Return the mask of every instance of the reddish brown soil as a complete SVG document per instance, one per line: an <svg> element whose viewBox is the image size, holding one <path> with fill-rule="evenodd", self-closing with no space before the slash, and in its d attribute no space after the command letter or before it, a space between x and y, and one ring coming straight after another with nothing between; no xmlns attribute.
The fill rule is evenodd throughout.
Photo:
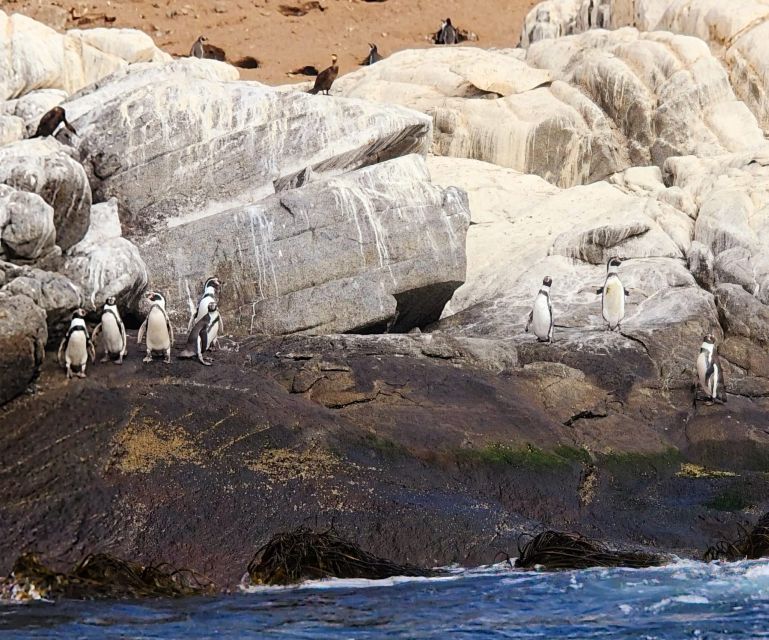
<svg viewBox="0 0 769 640"><path fill-rule="evenodd" d="M286 76L288 71L304 65L327 66L332 52L339 54L340 74L352 71L368 52L368 42L375 42L384 55L401 49L431 46L429 35L437 30L443 18L451 17L454 25L477 33L481 47L513 47L517 45L523 18L537 0L386 0L382 2L367 2L360 0L321 0L313 3L305 0L214 0L203 2L173 2L169 0L60 0L0 0L0 8L8 13L24 13L60 30L77 27L109 26L138 28L151 35L160 47L176 55L187 55L194 40L201 34L206 35L211 43L224 49L231 60L252 55L262 62L262 69L241 71L241 77L274 84L296 81ZM299 7L306 4L321 5L301 17L285 16L278 11L281 6Z"/></svg>

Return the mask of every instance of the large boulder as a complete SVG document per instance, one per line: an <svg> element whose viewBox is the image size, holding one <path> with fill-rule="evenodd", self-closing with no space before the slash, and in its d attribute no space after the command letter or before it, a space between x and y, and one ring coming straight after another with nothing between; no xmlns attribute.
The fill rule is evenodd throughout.
<svg viewBox="0 0 769 640"><path fill-rule="evenodd" d="M561 187L599 180L630 166L625 141L607 115L579 90L565 82L553 81L549 71L534 68L511 54L466 47L401 51L374 65L340 78L335 84L336 91L342 95L415 108L431 116L434 124L432 151L437 155L477 159L528 173L534 173Z"/></svg>
<svg viewBox="0 0 769 640"><path fill-rule="evenodd" d="M430 120L421 114L396 107L384 107L356 100L337 100L293 92L280 92L257 83L215 81L176 73L177 63L122 76L64 105L79 133L73 141L79 148L98 202L116 196L127 233L147 232L183 221L187 217L207 215L252 202L310 179L309 173L330 175L413 152L426 152L430 140ZM202 65L183 65L194 70Z"/></svg>
<svg viewBox="0 0 769 640"><path fill-rule="evenodd" d="M35 378L43 361L45 345L48 338L45 312L28 297L24 295L19 295L0 289L0 406L22 393Z"/></svg>
<svg viewBox="0 0 769 640"><path fill-rule="evenodd" d="M54 251L56 235L54 224L54 213L52 207L36 194L16 190L4 184L0 184L0 260L15 261L34 261L44 257Z"/></svg>
<svg viewBox="0 0 769 640"><path fill-rule="evenodd" d="M528 49L526 61L533 66L549 70L554 77L581 88L621 131L634 165L662 165L667 157L691 154L706 156L750 149L763 137L755 118L743 103L737 100L722 65L702 40L663 32L641 33L630 27L615 31L595 30L572 36L535 43Z"/></svg>
<svg viewBox="0 0 769 640"><path fill-rule="evenodd" d="M91 191L86 173L81 165L70 157L65 148L52 138L40 138L20 141L0 148L0 182L19 190L37 194L53 208L57 244L65 250L83 238L88 228L91 202Z"/></svg>
<svg viewBox="0 0 769 640"><path fill-rule="evenodd" d="M169 62L173 59L171 55L157 48L149 35L137 29L100 28L82 29L72 29L66 32L66 36L73 39L80 40L83 44L94 48L104 53L124 60L129 63L153 62L158 63Z"/></svg>
<svg viewBox="0 0 769 640"><path fill-rule="evenodd" d="M697 205L699 212L694 231L694 240L704 247L705 255L711 253L713 286L726 283L738 284L764 304L769 306L769 146L764 145L750 152L724 155L711 158L699 158L691 156L669 159L664 166L667 180L690 194Z"/></svg>
<svg viewBox="0 0 769 640"><path fill-rule="evenodd" d="M0 101L14 98L38 89L53 88L71 93L118 69L127 65L126 60L101 51L78 39L59 34L48 26L20 14L7 15L0 10L0 32L5 35L0 41Z"/></svg>
<svg viewBox="0 0 769 640"><path fill-rule="evenodd" d="M455 188L443 189L431 184L423 158L410 155L277 194L262 201L178 225L150 236L139 245L153 285L166 293L171 320L178 326L186 326L190 306L196 299L203 281L215 272L224 282L220 305L233 333L259 332L281 334L297 332L320 333L391 329L399 332L434 321L465 276L465 237L469 219L466 196Z"/></svg>
<svg viewBox="0 0 769 640"><path fill-rule="evenodd" d="M137 247L127 239L123 238L116 200L111 198L108 202L97 204L91 208L90 225L85 237L66 252L60 271L78 285L82 291L85 308L92 311L101 307L108 297L115 296L119 304L130 309L136 307L137 298L146 287L148 280L146 267Z"/></svg>
<svg viewBox="0 0 769 640"><path fill-rule="evenodd" d="M48 331L49 346L57 346L59 339L65 334L70 322L72 311L81 306L82 296L79 288L65 276L61 274L36 268L14 266L7 263L0 263L0 269L4 274L4 278L7 283L0 291L13 295L21 295L30 299L45 312Z"/></svg>

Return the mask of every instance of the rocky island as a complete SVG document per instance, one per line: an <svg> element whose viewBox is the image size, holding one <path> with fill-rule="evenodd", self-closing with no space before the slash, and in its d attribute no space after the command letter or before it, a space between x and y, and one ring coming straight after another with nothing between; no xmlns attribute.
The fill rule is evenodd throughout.
<svg viewBox="0 0 769 640"><path fill-rule="evenodd" d="M140 31L111 29L56 31L19 14L0 13L0 472L0 573L6 574L17 555L33 550L68 564L94 551L194 568L224 586L238 583L254 551L277 531L298 526L330 526L382 557L420 566L490 563L500 550L514 554L519 533L549 528L573 530L610 542L699 557L708 545L757 520L769 507L769 164L767 91L769 4L742 0L738 12L706 0L547 0L530 11L516 49L445 46L401 51L335 80L329 96L306 94L306 85L269 86L239 79L236 68L216 60L170 57ZM85 379L67 380L55 356L74 309L85 308L93 327L107 298L115 296L128 328L130 351L122 366L95 363ZM225 330L211 367L177 359L203 281L216 274L223 283L219 303ZM135 333L147 312L146 290L162 291L178 338L171 363L144 364ZM709 332L716 337L728 395L726 404L693 404L692 385L700 343ZM619 331L607 331L597 292L612 256L620 256L627 311ZM545 275L553 277L554 342L540 343L524 329L533 299ZM39 118L59 104L74 129L36 139Z"/></svg>

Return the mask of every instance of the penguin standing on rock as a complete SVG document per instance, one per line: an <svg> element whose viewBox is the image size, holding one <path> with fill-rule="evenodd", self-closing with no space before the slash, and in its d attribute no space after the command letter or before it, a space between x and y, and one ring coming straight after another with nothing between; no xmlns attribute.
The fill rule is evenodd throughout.
<svg viewBox="0 0 769 640"><path fill-rule="evenodd" d="M197 306L193 311L188 324L188 333L190 333L197 322L208 314L208 307L210 302L218 302L219 293L221 289L221 283L215 275L214 277L208 278L204 284L204 290L202 295L198 302ZM209 342L209 347L214 349L218 347L218 335L219 331L223 331L223 326L220 319Z"/></svg>
<svg viewBox="0 0 769 640"><path fill-rule="evenodd" d="M528 333L531 326L539 342L552 342L554 322L549 292L552 284L552 277L546 276L543 280L542 286L539 291L535 299L533 307L529 315L525 330Z"/></svg>
<svg viewBox="0 0 769 640"><path fill-rule="evenodd" d="M700 389L706 394L708 404L715 402L726 403L726 398L725 385L723 373L717 353L717 348L715 344L715 338L711 333L704 337L696 363L698 381ZM695 389L695 403L697 392Z"/></svg>
<svg viewBox="0 0 769 640"><path fill-rule="evenodd" d="M625 297L630 295L625 289L618 275L618 269L622 261L619 257L611 257L607 263L607 276L603 287L597 289L596 294L602 294L602 315L604 319L608 324L609 330L613 331L621 328L620 325L625 315Z"/></svg>
<svg viewBox="0 0 769 640"><path fill-rule="evenodd" d="M90 354L92 364L95 360L95 349L88 332L85 320L86 312L80 308L73 313L69 328L59 347L58 354L58 362L65 367L68 380L73 376L73 367L77 369L76 377L85 378L87 362Z"/></svg>
<svg viewBox="0 0 769 640"><path fill-rule="evenodd" d="M107 362L110 358L115 357L114 364L122 364L123 359L127 353L127 341L125 328L116 305L116 301L115 297L111 296L106 300L102 310L100 322L93 331L92 340L96 343L98 335L101 335L104 355L100 362Z"/></svg>
<svg viewBox="0 0 769 640"><path fill-rule="evenodd" d="M174 342L174 335L172 326L166 312L164 296L157 292L149 292L145 295L150 301L152 305L146 319L139 329L137 340L139 344L146 338L146 357L142 360L146 363L152 362L154 354L163 352L165 363L170 363L170 357L171 347Z"/></svg>
<svg viewBox="0 0 769 640"><path fill-rule="evenodd" d="M197 358L200 363L206 366L210 366L213 363L202 356L210 347L215 339L219 329L221 328L221 320L216 301L209 301L207 309L207 313L197 321L189 333L185 349L177 356L182 359Z"/></svg>

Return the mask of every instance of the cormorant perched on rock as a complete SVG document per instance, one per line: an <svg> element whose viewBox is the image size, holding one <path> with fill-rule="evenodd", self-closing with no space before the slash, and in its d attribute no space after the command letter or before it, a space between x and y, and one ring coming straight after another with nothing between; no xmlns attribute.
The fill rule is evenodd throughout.
<svg viewBox="0 0 769 640"><path fill-rule="evenodd" d="M316 78L314 86L308 93L315 94L319 92L324 92L327 96L331 87L338 75L337 55L332 53L332 65L321 72Z"/></svg>
<svg viewBox="0 0 769 640"><path fill-rule="evenodd" d="M441 44L452 45L458 43L458 37L457 32L452 23L450 18L446 18L438 32L434 35L434 40L436 44Z"/></svg>
<svg viewBox="0 0 769 640"><path fill-rule="evenodd" d="M227 62L225 50L208 43L207 37L200 35L192 46L190 53L190 57L195 57L203 59L210 59ZM257 59L251 56L246 56L235 62L231 62L234 66L242 68L259 68L262 64Z"/></svg>
<svg viewBox="0 0 769 640"><path fill-rule="evenodd" d="M359 64L362 66L366 66L371 65L383 59L383 57L379 53L376 44L369 43L370 50L368 56Z"/></svg>
<svg viewBox="0 0 769 640"><path fill-rule="evenodd" d="M66 119L64 107L56 106L44 114L41 118L33 138L51 136L56 131L60 124L64 124L67 129L74 134L77 135L76 131Z"/></svg>

